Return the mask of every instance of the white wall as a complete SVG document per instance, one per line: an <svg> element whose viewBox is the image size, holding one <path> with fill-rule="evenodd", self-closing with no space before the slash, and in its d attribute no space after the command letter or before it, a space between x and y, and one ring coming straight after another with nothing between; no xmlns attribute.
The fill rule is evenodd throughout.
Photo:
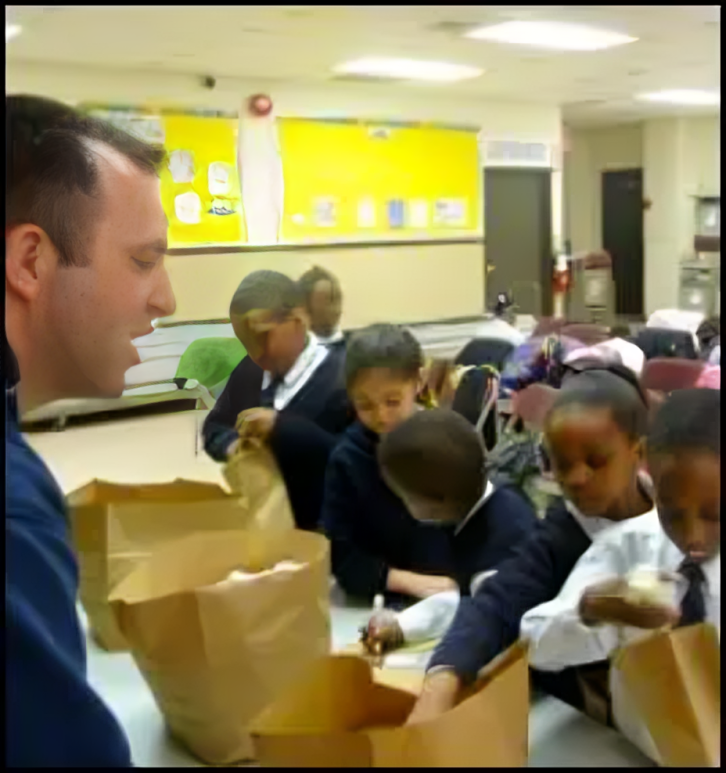
<svg viewBox="0 0 726 773"><path fill-rule="evenodd" d="M576 130L570 132L570 149L565 158L565 199L567 228L574 252L589 251L602 248L602 200L601 196L602 172L616 170L639 168L643 166L643 138L642 125L637 123L601 129Z"/></svg>
<svg viewBox="0 0 726 773"><path fill-rule="evenodd" d="M720 195L720 116L659 118L631 124L595 129L570 130L569 135L570 150L565 157L565 223L575 252L602 248L601 173L607 170L643 167L644 172L644 196L652 201L652 207L644 213L645 311L647 315L658 309L678 307L679 264L692 254L695 214L694 195Z"/></svg>

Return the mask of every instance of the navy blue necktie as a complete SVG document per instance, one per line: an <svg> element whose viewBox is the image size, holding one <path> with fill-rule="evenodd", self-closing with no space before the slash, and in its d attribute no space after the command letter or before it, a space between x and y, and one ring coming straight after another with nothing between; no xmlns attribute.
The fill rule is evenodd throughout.
<svg viewBox="0 0 726 773"><path fill-rule="evenodd" d="M705 600L703 590L706 580L703 570L699 564L687 558L681 565L678 571L688 582L688 588L681 604L682 615L678 627L686 626L704 622L706 618Z"/></svg>
<svg viewBox="0 0 726 773"><path fill-rule="evenodd" d="M270 384L261 391L261 398L260 403L261 407L270 408L274 408L274 400L276 392L279 387L283 382L285 378L279 377L271 378Z"/></svg>

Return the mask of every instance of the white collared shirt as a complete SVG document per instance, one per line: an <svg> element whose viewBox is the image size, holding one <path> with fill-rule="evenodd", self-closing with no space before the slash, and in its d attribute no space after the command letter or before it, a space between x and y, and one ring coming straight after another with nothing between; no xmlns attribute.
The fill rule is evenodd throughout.
<svg viewBox="0 0 726 773"><path fill-rule="evenodd" d="M594 584L616 576L625 576L630 570L643 565L671 572L677 571L685 557L663 532L655 509L643 515L617 524L595 538L593 544L576 565L557 598L531 610L522 619L520 634L530 643L529 661L532 667L542 670L553 671L608 659L616 650L645 636L649 632L625 626L607 625L587 626L580 621L578 610L583 591ZM652 759L659 761L654 746L642 722L632 710L617 669L612 669L610 683L614 721L622 733ZM706 580L704 591L707 619L720 632L720 554L702 566Z"/></svg>
<svg viewBox="0 0 726 773"><path fill-rule="evenodd" d="M289 371L285 375L282 382L277 389L274 398L274 409L278 411L283 410L291 400L309 380L328 355L329 351L326 347L319 345L319 340L313 333L308 333L308 340L305 348ZM266 389L272 381L272 376L268 371L263 374L262 389Z"/></svg>
<svg viewBox="0 0 726 773"><path fill-rule="evenodd" d="M487 481L484 493L471 509L467 515L457 526L455 530L455 534L458 535L467 523L479 510L492 495L494 494L495 488L491 481Z"/></svg>
<svg viewBox="0 0 726 773"><path fill-rule="evenodd" d="M338 330L328 337L317 336L317 338L319 345L324 346L329 346L340 341L344 340L344 333L340 330Z"/></svg>

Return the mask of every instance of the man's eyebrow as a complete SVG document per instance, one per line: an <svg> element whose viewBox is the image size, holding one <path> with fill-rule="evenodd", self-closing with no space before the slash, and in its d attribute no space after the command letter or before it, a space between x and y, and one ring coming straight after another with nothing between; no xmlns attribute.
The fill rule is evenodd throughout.
<svg viewBox="0 0 726 773"><path fill-rule="evenodd" d="M137 253L153 252L164 256L168 250L168 244L166 239L158 239L156 240L136 245L132 248L132 252Z"/></svg>

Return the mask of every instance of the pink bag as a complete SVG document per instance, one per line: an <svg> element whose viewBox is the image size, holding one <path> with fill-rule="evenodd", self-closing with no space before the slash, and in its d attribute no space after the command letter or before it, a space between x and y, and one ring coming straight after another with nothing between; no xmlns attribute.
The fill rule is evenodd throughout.
<svg viewBox="0 0 726 773"><path fill-rule="evenodd" d="M707 388L720 390L720 366L710 365L706 365L700 374L695 384L695 388Z"/></svg>

